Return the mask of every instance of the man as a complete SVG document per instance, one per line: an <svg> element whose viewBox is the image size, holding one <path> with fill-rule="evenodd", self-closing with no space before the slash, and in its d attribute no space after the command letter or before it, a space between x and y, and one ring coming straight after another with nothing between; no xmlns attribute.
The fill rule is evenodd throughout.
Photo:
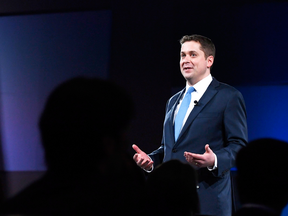
<svg viewBox="0 0 288 216"><path fill-rule="evenodd" d="M140 192L144 190L145 178L127 152L127 131L134 114L134 107L132 99L124 89L108 81L92 78L77 77L62 83L50 94L39 122L43 147L45 152L45 158L47 165L47 173L39 180L35 182L14 197L8 200L0 208L0 214L47 215L113 215L117 214L134 215L136 210L141 206L141 198L145 199L144 195L138 199L133 198Z"/></svg>
<svg viewBox="0 0 288 216"><path fill-rule="evenodd" d="M209 38L199 35L193 35L189 36L185 36L181 39L180 66L181 72L186 81L186 88L172 96L167 103L163 132L162 144L159 148L148 155L142 151L135 145L132 146L136 153L133 157L138 166L149 172L153 170L155 166L163 162L173 159L178 159L184 162L188 162L197 168L198 176L198 191L200 202L200 213L204 215L231 216L232 211L231 192L230 168L234 166L235 156L240 149L247 144L247 134L246 111L244 100L240 92L227 84L221 83L211 76L211 68L214 62L215 54L215 46ZM183 121L179 124L177 117L182 115ZM187 106L186 94L189 102ZM182 106L186 106L186 111Z"/></svg>
<svg viewBox="0 0 288 216"><path fill-rule="evenodd" d="M240 201L242 206L235 214L235 216L253 216L257 215L266 216L280 216L283 209L287 204L288 200L288 171L287 173L288 162L287 158L288 152L288 143L286 142L270 138L263 138L252 141L246 147L241 149L237 155L236 161L237 173L237 186L238 188ZM263 157L265 161L263 166Z"/></svg>

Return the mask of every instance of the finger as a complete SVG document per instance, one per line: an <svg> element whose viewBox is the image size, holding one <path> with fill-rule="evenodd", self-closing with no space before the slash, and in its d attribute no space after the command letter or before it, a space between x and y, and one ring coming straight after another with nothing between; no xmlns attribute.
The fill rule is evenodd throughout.
<svg viewBox="0 0 288 216"><path fill-rule="evenodd" d="M193 157L188 157L186 160L191 163L195 160L194 159Z"/></svg>
<svg viewBox="0 0 288 216"><path fill-rule="evenodd" d="M203 160L203 155L197 154L193 154L190 156L194 158L194 160Z"/></svg>
<svg viewBox="0 0 288 216"><path fill-rule="evenodd" d="M136 152L140 154L141 152L142 154L142 150L135 144L133 144L132 147Z"/></svg>
<svg viewBox="0 0 288 216"><path fill-rule="evenodd" d="M144 158L141 158L138 163L138 167L139 165L142 169L146 169L146 167L150 167L148 166L152 167L153 161L149 160L145 160Z"/></svg>
<svg viewBox="0 0 288 216"><path fill-rule="evenodd" d="M192 156L193 154L194 153L188 152L184 152L184 156Z"/></svg>
<svg viewBox="0 0 288 216"><path fill-rule="evenodd" d="M199 167L199 166L203 165L205 161L197 159L194 159L193 162L195 165Z"/></svg>
<svg viewBox="0 0 288 216"><path fill-rule="evenodd" d="M192 159L194 158L188 155L187 155L185 156L184 156L187 161Z"/></svg>
<svg viewBox="0 0 288 216"><path fill-rule="evenodd" d="M209 153L212 151L209 146L209 144L206 144L205 146L205 150L208 154Z"/></svg>
<svg viewBox="0 0 288 216"><path fill-rule="evenodd" d="M199 164L203 164L203 161L201 160L193 160L193 162Z"/></svg>
<svg viewBox="0 0 288 216"><path fill-rule="evenodd" d="M136 152L133 157L133 159L136 163L138 160L138 154Z"/></svg>
<svg viewBox="0 0 288 216"><path fill-rule="evenodd" d="M191 164L192 164L196 163L191 159L186 160Z"/></svg>
<svg viewBox="0 0 288 216"><path fill-rule="evenodd" d="M193 158L191 157L187 157L186 159L189 163L193 163Z"/></svg>
<svg viewBox="0 0 288 216"><path fill-rule="evenodd" d="M184 152L184 156L186 157L191 156L187 153L189 152Z"/></svg>
<svg viewBox="0 0 288 216"><path fill-rule="evenodd" d="M189 156L189 153L188 152L184 152L184 156L187 157Z"/></svg>
<svg viewBox="0 0 288 216"><path fill-rule="evenodd" d="M147 170L151 170L153 163L153 161L150 161L144 169Z"/></svg>
<svg viewBox="0 0 288 216"><path fill-rule="evenodd" d="M149 166L147 165L151 162L148 160L144 160L146 161L142 162L142 167L144 167Z"/></svg>
<svg viewBox="0 0 288 216"><path fill-rule="evenodd" d="M143 160L145 159L141 158L137 161L137 165L141 167L143 166Z"/></svg>

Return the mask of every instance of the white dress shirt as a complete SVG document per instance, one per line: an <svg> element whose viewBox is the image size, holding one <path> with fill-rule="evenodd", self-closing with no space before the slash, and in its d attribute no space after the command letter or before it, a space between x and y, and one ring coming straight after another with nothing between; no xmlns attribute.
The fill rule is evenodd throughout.
<svg viewBox="0 0 288 216"><path fill-rule="evenodd" d="M195 105L196 105L203 95L212 81L213 79L210 73L208 76L198 82L194 85L193 86L195 90L191 94L191 101L188 109L183 121L182 128L180 129L182 129ZM173 123L181 105L183 98L182 98L177 106L175 110L174 115ZM217 158L216 154L214 154L215 158L215 162L213 168L211 167L212 168L207 167L209 171L210 170L211 171L217 168ZM182 95L185 95L187 91L190 86L186 82L186 89L184 94ZM205 142L204 146L206 144ZM195 102L196 100L196 104Z"/></svg>
<svg viewBox="0 0 288 216"><path fill-rule="evenodd" d="M191 101L188 109L186 114L184 118L182 127L183 127L189 115L193 109L195 105L194 101L196 101L198 102L201 98L212 81L212 77L210 73L208 76L198 82L194 85L193 86L195 90L191 94ZM175 118L178 112L183 99L184 98L182 98L177 106L175 110L174 115L173 124L175 120ZM190 87L187 82L186 86L186 90L184 94L182 95L185 95L189 87Z"/></svg>

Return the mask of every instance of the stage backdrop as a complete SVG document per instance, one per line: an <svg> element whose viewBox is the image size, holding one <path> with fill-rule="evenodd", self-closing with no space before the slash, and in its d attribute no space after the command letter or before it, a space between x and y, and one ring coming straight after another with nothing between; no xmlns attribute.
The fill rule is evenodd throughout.
<svg viewBox="0 0 288 216"><path fill-rule="evenodd" d="M112 13L108 11L59 13L52 14L8 16L4 17L0 17L0 102L1 106L0 110L1 134L1 169L8 171L41 171L46 169L43 158L43 152L39 138L38 121L40 115L47 97L54 87L63 81L76 76L83 75L104 78L108 78L108 67L110 47L111 25Z"/></svg>
<svg viewBox="0 0 288 216"><path fill-rule="evenodd" d="M256 139L268 137L283 140L288 142L288 132L287 134L288 126L288 102L287 98L288 92L288 85L270 85L266 86L241 86L235 87L243 94L245 101L247 109L247 118L249 142Z"/></svg>

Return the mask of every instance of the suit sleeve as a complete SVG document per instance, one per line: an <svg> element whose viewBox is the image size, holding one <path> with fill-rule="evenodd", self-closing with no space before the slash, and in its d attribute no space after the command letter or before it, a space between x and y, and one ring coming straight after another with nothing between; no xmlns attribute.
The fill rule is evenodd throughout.
<svg viewBox="0 0 288 216"><path fill-rule="evenodd" d="M149 154L150 158L152 159L154 163L154 167L162 163L164 156L164 132L163 130L163 135L160 147L156 150ZM165 120L167 116L167 114L171 108L174 102L176 97L174 96L167 101L166 105Z"/></svg>
<svg viewBox="0 0 288 216"><path fill-rule="evenodd" d="M218 176L224 175L231 168L235 166L235 162L236 156L238 152L243 146L247 145L248 137L247 132L246 109L244 100L242 94L238 91L234 91L231 95L228 100L226 107L224 111L223 124L224 132L223 130L224 142L224 147L220 150L213 152L216 154L218 162L218 167L217 172L213 172Z"/></svg>

